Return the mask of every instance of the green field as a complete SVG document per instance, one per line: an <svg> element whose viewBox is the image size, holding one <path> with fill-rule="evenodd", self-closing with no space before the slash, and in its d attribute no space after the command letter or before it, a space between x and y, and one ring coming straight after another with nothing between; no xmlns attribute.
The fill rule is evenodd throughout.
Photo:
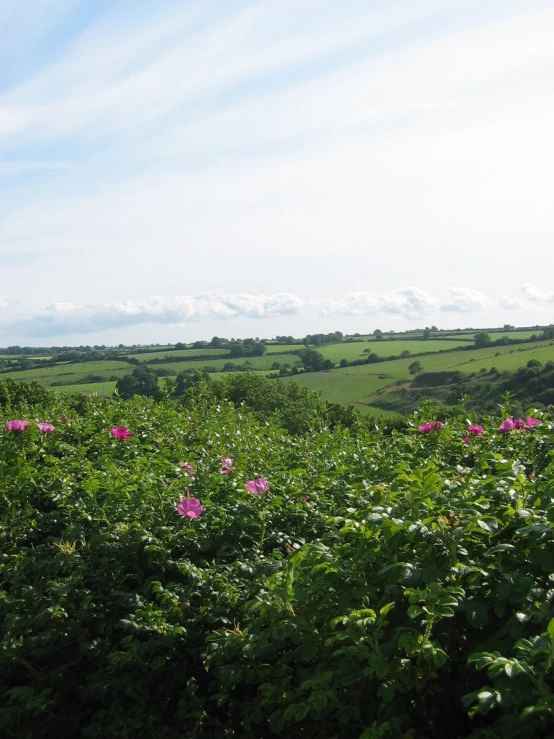
<svg viewBox="0 0 554 739"><path fill-rule="evenodd" d="M122 356L134 358L142 362L150 362L151 360L168 358L171 359L177 357L200 357L205 356L214 357L227 356L230 352L225 349L206 348L206 349L168 350L126 354Z"/></svg>
<svg viewBox="0 0 554 739"><path fill-rule="evenodd" d="M180 362L162 363L154 363L148 366L152 369L170 369L176 372L202 368L222 371L225 364L230 362L237 366L243 366L247 364L253 371L264 370L270 370L273 363L279 360L282 364L289 363L292 367L300 360L292 354L281 358L279 355L265 355L260 357L240 358L230 359L227 357L221 359Z"/></svg>
<svg viewBox="0 0 554 739"><path fill-rule="evenodd" d="M396 383L411 381L409 367L417 356L424 372L455 370L471 373L494 367L500 371L510 371L525 365L532 358L544 363L554 359L554 342L548 341L456 351L457 347L468 347L473 341L474 330L460 332L442 333L440 338L422 339L420 334L393 334L394 338L378 340L373 336L366 336L360 341L336 343L314 348L336 365L333 370L321 372L302 372L289 378L313 390L321 392L322 399L341 404L353 403L365 412L377 413L375 393ZM176 373L203 368L211 371L214 378L222 375L224 364L230 363L237 367L248 366L252 371L269 374L274 363L300 367L300 358L294 352L303 350L303 345L268 344L265 356L230 359L228 349L189 349L172 351L170 347L153 347L151 352L122 355L122 360L114 359L76 363L63 362L54 367L48 367L2 373L4 377L19 380L34 380L65 393L76 392L98 392L111 395L118 379L132 372L134 365L125 361L124 357L134 358L154 370L164 369ZM369 352L384 357L395 356L399 359L344 368L337 367L343 358L350 362L364 359ZM494 338L501 336L524 339L538 333L538 329L506 332L490 330L490 335ZM90 374L104 378L101 383L83 382ZM409 356L401 357L403 352L410 352ZM53 385L62 381L64 385Z"/></svg>
<svg viewBox="0 0 554 739"><path fill-rule="evenodd" d="M451 350L459 346L467 346L469 342L463 339L457 341L451 340L407 340L387 340L353 343L330 344L319 349L325 358L337 363L343 358L349 361L363 358L368 355L363 351L368 349L379 357L400 356L403 352L408 351L412 354L431 353L447 350Z"/></svg>
<svg viewBox="0 0 554 739"><path fill-rule="evenodd" d="M320 391L323 399L337 403L360 403L379 389L392 384L397 381L410 379L409 366L414 360L410 357L374 364L367 364L322 372L301 373L293 379L315 391ZM425 372L435 372L447 370L457 370L465 372L478 372L481 368L489 369L494 366L499 370L514 370L524 365L533 358L543 363L554 359L554 342L545 342L465 351L428 355L419 359Z"/></svg>
<svg viewBox="0 0 554 739"><path fill-rule="evenodd" d="M74 393L95 393L111 397L116 387L116 381L105 381L107 382L92 383L74 384L56 387L51 389L67 394Z"/></svg>
<svg viewBox="0 0 554 739"><path fill-rule="evenodd" d="M131 373L133 366L127 363L109 360L103 361L61 364L54 367L41 368L3 373L0 377L18 380L37 381L46 385L63 380L74 381L89 375L116 376L121 377Z"/></svg>

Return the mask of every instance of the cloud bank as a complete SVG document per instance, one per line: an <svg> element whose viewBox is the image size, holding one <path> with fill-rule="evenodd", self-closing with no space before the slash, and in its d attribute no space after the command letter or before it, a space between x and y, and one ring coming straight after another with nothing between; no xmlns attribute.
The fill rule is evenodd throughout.
<svg viewBox="0 0 554 739"><path fill-rule="evenodd" d="M38 314L17 321L8 326L11 332L32 337L44 337L92 333L115 328L122 328L140 324L155 324L180 325L208 318L231 319L239 317L260 319L297 313L303 307L303 302L295 296L288 293L280 293L273 295L239 293L235 294L203 294L195 297L186 295L171 297L154 296L146 298L104 303L100 305L80 305L60 302L47 305Z"/></svg>
<svg viewBox="0 0 554 739"><path fill-rule="evenodd" d="M57 302L47 305L33 315L8 320L7 301L0 296L0 328L14 335L38 338L94 333L146 324L178 326L206 320L255 319L259 320L298 315L308 309L315 309L320 317L380 315L416 320L446 312L452 314L483 314L495 307L505 310L520 308L535 310L542 304L546 307L554 301L554 294L527 284L521 289L521 296L503 296L497 301L471 288L451 287L441 294L433 295L417 287L409 286L381 294L359 291L349 293L343 298L325 298L309 301L285 291L269 295L244 293L235 294L211 292L194 296L182 295L171 297L158 296L101 303L91 305Z"/></svg>

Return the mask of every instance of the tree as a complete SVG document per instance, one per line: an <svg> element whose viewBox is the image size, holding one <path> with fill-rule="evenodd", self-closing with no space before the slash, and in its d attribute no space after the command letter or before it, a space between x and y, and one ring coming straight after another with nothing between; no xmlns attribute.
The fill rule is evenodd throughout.
<svg viewBox="0 0 554 739"><path fill-rule="evenodd" d="M421 362L417 360L410 364L408 368L411 375L416 375L422 372L423 368Z"/></svg>
<svg viewBox="0 0 554 739"><path fill-rule="evenodd" d="M184 370L177 375L174 393L177 396L181 396L188 390L203 382L211 383L211 379L208 372L204 369L197 370Z"/></svg>
<svg viewBox="0 0 554 739"><path fill-rule="evenodd" d="M425 340L429 340L431 336L431 330L427 327L426 327L423 332L423 339Z"/></svg>
<svg viewBox="0 0 554 739"><path fill-rule="evenodd" d="M147 367L141 366L137 366L131 374L119 379L116 385L116 390L119 396L123 399L130 399L136 395L140 395L159 399L160 395L158 385L158 378L154 372Z"/></svg>
<svg viewBox="0 0 554 739"><path fill-rule="evenodd" d="M324 356L318 350L307 348L299 352L299 355L303 365L306 370L318 371L323 369L325 362Z"/></svg>
<svg viewBox="0 0 554 739"><path fill-rule="evenodd" d="M322 366L322 370L330 370L334 368L334 363L329 359L325 359L325 360Z"/></svg>
<svg viewBox="0 0 554 739"><path fill-rule="evenodd" d="M479 332L474 335L474 344L476 348L483 348L489 346L491 343L491 339L489 334L485 332Z"/></svg>

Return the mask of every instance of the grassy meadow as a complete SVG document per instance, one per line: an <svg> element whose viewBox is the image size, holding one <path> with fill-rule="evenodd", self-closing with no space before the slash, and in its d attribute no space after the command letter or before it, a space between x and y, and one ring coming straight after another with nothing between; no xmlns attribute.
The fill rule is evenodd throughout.
<svg viewBox="0 0 554 739"><path fill-rule="evenodd" d="M540 334L539 328L509 331L500 329L489 332L492 340L504 337L520 340L522 344L493 345L481 349L473 348L474 330L440 332L424 340L422 332L387 334L379 341L374 335L349 337L353 340L313 347L335 367L326 371L304 372L299 353L305 348L302 344L288 345L268 342L263 356L231 358L229 349L199 348L174 349L170 346L132 352L122 350L108 359L77 362L60 361L54 366L41 366L48 357L26 357L40 365L29 369L2 372L0 376L20 381L33 380L66 394L74 392L112 394L118 379L130 374L139 362L154 371L169 371L173 377L183 371L206 369L214 379L223 376L224 367L229 371L245 369L264 375L278 372L279 368L300 370L297 374L284 378L296 381L306 388L319 392L324 400L340 404L353 404L365 413L374 412L385 413L379 406L379 391L411 382L410 365L416 360L420 362L422 372L460 371L466 373L477 373L494 367L500 372L516 370L534 359L544 364L554 358L554 341L524 341ZM388 360L339 368L341 360L349 362L365 361L369 353ZM4 359L13 361L15 356L6 354Z"/></svg>

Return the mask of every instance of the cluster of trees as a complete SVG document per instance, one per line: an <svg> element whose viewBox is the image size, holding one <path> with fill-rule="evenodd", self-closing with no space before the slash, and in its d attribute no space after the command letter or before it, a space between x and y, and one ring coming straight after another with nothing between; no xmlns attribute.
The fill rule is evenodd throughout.
<svg viewBox="0 0 554 739"><path fill-rule="evenodd" d="M257 339L248 338L243 340L239 340L229 343L228 347L230 351L230 357L234 358L247 357L263 356L267 350L265 343Z"/></svg>
<svg viewBox="0 0 554 739"><path fill-rule="evenodd" d="M303 339L297 339L292 336L281 336L277 335L275 338L276 343L280 344L291 345L303 343Z"/></svg>
<svg viewBox="0 0 554 739"><path fill-rule="evenodd" d="M132 373L118 380L116 387L116 392L119 397L125 400L129 399L137 395L148 397L155 399L161 399L162 393L158 384L158 377L150 368L140 365L133 369Z"/></svg>
<svg viewBox="0 0 554 739"><path fill-rule="evenodd" d="M305 370L308 371L320 371L334 368L334 364L331 360L327 359L319 351L308 347L298 352L298 354Z"/></svg>
<svg viewBox="0 0 554 739"><path fill-rule="evenodd" d="M322 346L334 343L342 343L344 340L343 332L338 331L326 334L321 333L310 335L306 335L302 343L306 346Z"/></svg>

